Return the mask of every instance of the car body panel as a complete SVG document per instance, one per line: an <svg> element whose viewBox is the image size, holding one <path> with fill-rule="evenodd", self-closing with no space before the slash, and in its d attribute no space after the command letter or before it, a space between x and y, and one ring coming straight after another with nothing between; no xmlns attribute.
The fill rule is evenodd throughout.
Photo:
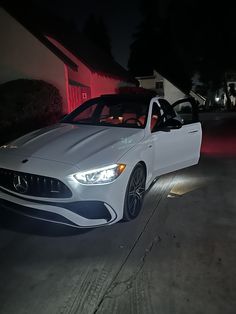
<svg viewBox="0 0 236 314"><path fill-rule="evenodd" d="M11 147L14 147L14 154L26 157L40 158L44 159L57 161L70 164L75 165L80 169L86 169L94 166L94 160L96 160L96 166L100 164L104 164L104 156L106 156L106 163L113 163L117 160L132 147L142 140L144 136L144 130L133 129L129 128L117 128L105 126L82 125L58 124L54 126L33 132L16 140L11 143ZM4 150L7 151L8 147Z"/></svg>
<svg viewBox="0 0 236 314"><path fill-rule="evenodd" d="M189 166L196 164L198 162L200 154L201 138L201 128L200 123L193 123L195 124L183 125L183 128L170 130L169 132L161 131L152 134L153 145L154 155L154 163L153 167L156 175L157 176Z"/></svg>
<svg viewBox="0 0 236 314"><path fill-rule="evenodd" d="M162 110L160 97L154 97L150 101L146 125L142 128L103 125L75 124L61 123L32 132L0 148L0 168L14 170L17 177L19 171L21 177L30 174L45 176L58 179L62 182L71 190L72 194L68 199L60 198L56 199L23 195L13 190L9 191L0 186L0 204L4 207L38 219L47 220L82 228L110 225L122 219L127 185L131 174L134 168L138 163L142 163L146 170L146 190L157 176L196 164L199 162L202 132L200 122L195 122L187 125L183 125L178 129L167 129L159 128L154 132L151 125L153 104L157 103ZM74 176L80 171L89 170L117 163L126 164L125 170L111 184L85 185L78 182ZM94 211L99 210L109 213L105 216L97 215L89 218L75 210L82 204L94 204ZM58 217L43 218L39 212L57 215L63 218L58 221ZM23 207L29 209L24 211ZM176 119L180 118L176 114Z"/></svg>

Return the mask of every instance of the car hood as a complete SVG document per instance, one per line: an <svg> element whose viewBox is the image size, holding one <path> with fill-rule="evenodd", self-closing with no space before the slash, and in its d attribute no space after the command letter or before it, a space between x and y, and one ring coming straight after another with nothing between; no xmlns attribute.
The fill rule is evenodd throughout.
<svg viewBox="0 0 236 314"><path fill-rule="evenodd" d="M128 128L100 126L82 125L74 125L61 123L32 132L15 140L2 149L0 151L7 153L9 151L13 152L18 155L29 158L38 158L52 160L75 165L80 169L84 169L104 164L117 162L126 152L136 144L141 141L144 136L144 130Z"/></svg>

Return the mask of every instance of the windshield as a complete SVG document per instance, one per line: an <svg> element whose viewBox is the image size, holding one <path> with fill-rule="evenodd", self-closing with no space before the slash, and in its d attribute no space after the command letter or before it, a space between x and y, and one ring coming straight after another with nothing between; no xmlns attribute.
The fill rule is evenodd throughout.
<svg viewBox="0 0 236 314"><path fill-rule="evenodd" d="M146 124L148 112L149 104L149 99L136 99L120 97L104 97L106 96L98 98L92 99L86 102L64 118L61 122L64 123L80 124L93 125L104 125L114 127L144 128Z"/></svg>

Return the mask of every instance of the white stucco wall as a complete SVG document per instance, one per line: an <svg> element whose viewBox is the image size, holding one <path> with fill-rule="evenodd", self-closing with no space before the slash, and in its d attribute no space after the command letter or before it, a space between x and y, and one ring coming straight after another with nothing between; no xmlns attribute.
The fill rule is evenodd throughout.
<svg viewBox="0 0 236 314"><path fill-rule="evenodd" d="M166 79L164 77L164 95L165 99L166 99L171 103L173 103L179 99L186 97L185 96L185 94Z"/></svg>
<svg viewBox="0 0 236 314"><path fill-rule="evenodd" d="M21 78L36 79L44 80L52 84L58 88L63 98L64 104L66 106L67 99L66 95L65 70L64 63L57 57L27 30L4 10L5 9L0 8L0 41L1 45L0 54L0 84L12 80Z"/></svg>
<svg viewBox="0 0 236 314"><path fill-rule="evenodd" d="M156 88L156 83L159 82L163 82L164 78L156 71L154 69L153 73L154 74L150 76L138 77L137 78L140 84L140 87L147 89L151 89L155 90Z"/></svg>
<svg viewBox="0 0 236 314"><path fill-rule="evenodd" d="M184 98L185 94L175 86L169 81L154 70L153 75L154 76L147 77L149 76L143 77L137 77L140 83L140 87L142 87L148 89L156 90L157 94L160 91L156 89L156 83L159 82L163 82L163 89L164 97L171 103L175 102L176 101L181 98Z"/></svg>
<svg viewBox="0 0 236 314"><path fill-rule="evenodd" d="M138 78L139 84L140 82L140 87L147 89L155 89L156 85L155 87L156 79L153 77L149 78Z"/></svg>

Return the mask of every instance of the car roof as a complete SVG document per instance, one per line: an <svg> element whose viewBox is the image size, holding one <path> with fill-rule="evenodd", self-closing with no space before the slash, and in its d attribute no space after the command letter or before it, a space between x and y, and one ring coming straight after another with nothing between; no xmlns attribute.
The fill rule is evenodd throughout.
<svg viewBox="0 0 236 314"><path fill-rule="evenodd" d="M141 100L150 101L154 96L155 95L143 94L106 94L102 95L98 98L107 98L121 100L137 100L137 101Z"/></svg>

